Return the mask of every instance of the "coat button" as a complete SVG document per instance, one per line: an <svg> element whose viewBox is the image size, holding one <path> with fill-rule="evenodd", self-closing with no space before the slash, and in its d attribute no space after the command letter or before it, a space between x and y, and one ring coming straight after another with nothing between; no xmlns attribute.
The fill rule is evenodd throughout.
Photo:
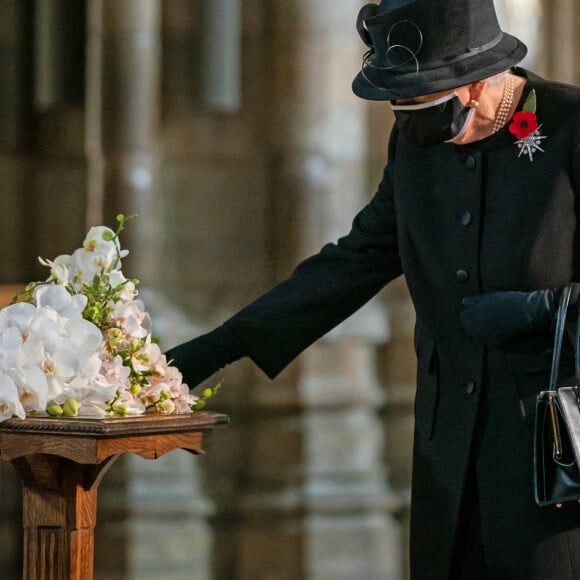
<svg viewBox="0 0 580 580"><path fill-rule="evenodd" d="M465 387L466 393L470 395L474 393L476 389L476 385L475 381L471 380L469 381L468 381Z"/></svg>
<svg viewBox="0 0 580 580"><path fill-rule="evenodd" d="M462 226L467 226L471 224L473 217L471 212L470 211L466 211L462 214L460 222L461 221Z"/></svg>
<svg viewBox="0 0 580 580"><path fill-rule="evenodd" d="M466 168L472 170L476 167L477 163L475 156L471 155L469 155L466 160L465 162Z"/></svg>
<svg viewBox="0 0 580 580"><path fill-rule="evenodd" d="M469 279L469 274L466 270L462 269L460 269L455 273L456 281L459 283L466 283Z"/></svg>

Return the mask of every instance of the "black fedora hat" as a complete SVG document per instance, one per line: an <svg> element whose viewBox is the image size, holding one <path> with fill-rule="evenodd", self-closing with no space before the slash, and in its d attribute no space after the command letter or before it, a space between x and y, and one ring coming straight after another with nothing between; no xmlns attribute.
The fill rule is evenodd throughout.
<svg viewBox="0 0 580 580"><path fill-rule="evenodd" d="M360 97L372 100L392 100L430 94L458 87L493 76L521 61L526 56L527 48L520 40L501 30L492 0L381 0L379 4L368 4L361 9L357 22L359 34L370 49L364 56L361 70L353 82L353 91Z"/></svg>

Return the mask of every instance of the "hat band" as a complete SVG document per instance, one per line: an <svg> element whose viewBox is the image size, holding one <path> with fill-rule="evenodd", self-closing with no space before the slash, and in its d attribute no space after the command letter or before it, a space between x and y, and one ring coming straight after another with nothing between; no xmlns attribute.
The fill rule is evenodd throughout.
<svg viewBox="0 0 580 580"><path fill-rule="evenodd" d="M455 57L451 60L442 59L429 63L429 66L421 67L416 56L412 59L416 66L413 67L416 74L424 70L428 71L471 58L476 55L489 50L496 46L503 39L503 33L500 29L499 33L495 38L488 42L461 55ZM368 54L367 52L366 58L363 63L371 68L379 70L389 71L402 68L406 63L395 65L390 65L384 66L377 64L370 59L376 60L376 53ZM407 48L401 45L398 45L399 48Z"/></svg>

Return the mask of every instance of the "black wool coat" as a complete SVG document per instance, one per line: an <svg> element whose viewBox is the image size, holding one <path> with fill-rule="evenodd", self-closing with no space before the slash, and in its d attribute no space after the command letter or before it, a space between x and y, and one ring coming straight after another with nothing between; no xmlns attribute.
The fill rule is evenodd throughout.
<svg viewBox="0 0 580 580"><path fill-rule="evenodd" d="M355 218L350 233L300 264L290 278L231 318L225 325L242 348L271 378L310 344L353 313L394 278L404 273L417 314L415 342L418 359L412 501L411 564L413 580L437 580L452 577L453 548L463 533L461 514L470 506L462 503L467 485L478 491L481 527L489 578L530 578L541 567L542 551L550 538L565 531L563 543L550 547L552 555L574 539L580 551L580 507L538 508L534 502L532 468L532 425L535 394L548 385L551 335L522 337L502 350L490 350L465 335L459 322L463 296L493 291L555 288L580 279L580 231L577 226L580 185L580 89L546 81L519 68L515 73L528 78L518 111L532 87L537 94L537 115L541 133L547 137L532 159L520 153L507 127L488 139L471 145L442 144L421 149L406 142L395 127L391 135L386 169L377 193Z"/></svg>

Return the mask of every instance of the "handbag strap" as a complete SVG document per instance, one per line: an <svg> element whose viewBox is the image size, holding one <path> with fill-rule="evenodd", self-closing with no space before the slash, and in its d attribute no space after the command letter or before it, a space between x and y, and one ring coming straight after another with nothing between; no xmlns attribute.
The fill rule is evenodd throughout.
<svg viewBox="0 0 580 580"><path fill-rule="evenodd" d="M567 313L572 287L568 284L563 290L560 298L557 315L551 371L550 378L549 389L553 391L557 389L561 353ZM580 340L579 332L576 333L575 356L575 367L576 377L580 376L580 364L578 351L578 347Z"/></svg>

